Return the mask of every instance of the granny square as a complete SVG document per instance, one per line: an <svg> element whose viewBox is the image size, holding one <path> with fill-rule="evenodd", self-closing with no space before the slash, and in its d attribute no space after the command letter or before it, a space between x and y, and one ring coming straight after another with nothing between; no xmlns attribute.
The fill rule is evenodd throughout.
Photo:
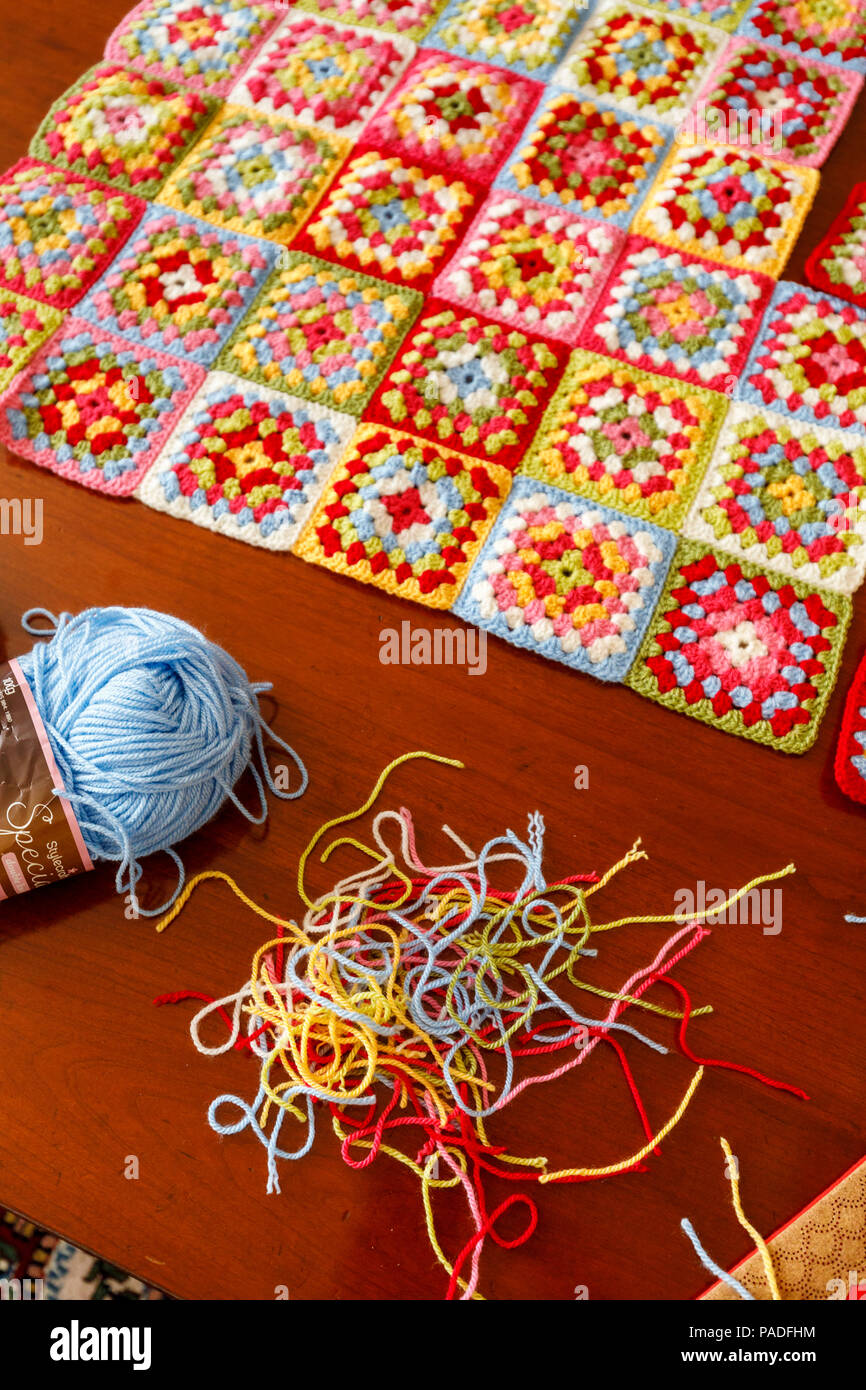
<svg viewBox="0 0 866 1390"><path fill-rule="evenodd" d="M602 289L625 236L616 226L591 223L571 214L501 190L490 194L459 248L434 285L434 293L462 307L487 314L507 324L573 344Z"/></svg>
<svg viewBox="0 0 866 1390"><path fill-rule="evenodd" d="M814 286L851 301L866 310L866 182L854 187L842 211L834 220L828 232L806 260L806 277Z"/></svg>
<svg viewBox="0 0 866 1390"><path fill-rule="evenodd" d="M744 147L788 162L819 166L824 162L847 121L864 82L862 76L856 72L776 50L748 40L733 39L698 94L697 105L685 120L695 138Z"/></svg>
<svg viewBox="0 0 866 1390"><path fill-rule="evenodd" d="M584 346L650 370L666 373L731 395L773 289L773 280L754 271L730 271L709 261L666 248L640 237L630 237L583 334Z"/></svg>
<svg viewBox="0 0 866 1390"><path fill-rule="evenodd" d="M787 752L802 753L812 745L834 684L851 614L851 598L771 574L689 540L681 542L650 628L626 683L644 696L722 729Z"/></svg>
<svg viewBox="0 0 866 1390"><path fill-rule="evenodd" d="M347 136L356 136L405 68L414 52L414 44L396 34L386 35L366 28L324 22L307 15L291 15L262 49L229 96L232 103L257 106L260 110L330 129Z"/></svg>
<svg viewBox="0 0 866 1390"><path fill-rule="evenodd" d="M57 309L10 292L0 289L0 392L4 391L16 375L34 355L38 349L62 323L63 316Z"/></svg>
<svg viewBox="0 0 866 1390"><path fill-rule="evenodd" d="M668 17L621 0L607 0L598 8L575 40L554 78L559 87L572 88L617 104L621 108L657 120L673 122L683 117L726 40L720 32L682 17Z"/></svg>
<svg viewBox="0 0 866 1390"><path fill-rule="evenodd" d="M840 592L852 592L862 583L866 570L866 441L851 433L830 430L750 405L734 405L725 423L712 460L684 528L685 534L778 572Z"/></svg>
<svg viewBox="0 0 866 1390"><path fill-rule="evenodd" d="M123 250L79 306L78 315L94 324L101 324L133 341L154 346L208 366L251 302L280 254L275 245L227 232L158 204L151 208Z"/></svg>
<svg viewBox="0 0 866 1390"><path fill-rule="evenodd" d="M789 49L797 49L805 55L846 63L862 72L866 70L866 13L860 0L795 0L755 0L740 27L740 33Z"/></svg>
<svg viewBox="0 0 866 1390"><path fill-rule="evenodd" d="M675 145L660 170L646 203L635 219L633 230L672 247L740 268L759 270L774 277L781 273L818 189L819 174L812 169L771 161L757 154L716 144Z"/></svg>
<svg viewBox="0 0 866 1390"><path fill-rule="evenodd" d="M251 109L227 106L183 161L163 189L158 201L231 230L288 244L321 197L351 147L342 137L295 123L285 122Z"/></svg>
<svg viewBox="0 0 866 1390"><path fill-rule="evenodd" d="M452 0L428 40L465 57L481 59L543 80L550 75L573 34L585 17L588 0L516 0Z"/></svg>
<svg viewBox="0 0 866 1390"><path fill-rule="evenodd" d="M438 610L450 607L509 489L512 480L507 470L459 455L436 444L373 425L361 425L348 452L332 475L295 551L300 557Z"/></svg>
<svg viewBox="0 0 866 1390"><path fill-rule="evenodd" d="M65 310L79 300L120 248L144 213L147 204L131 195L25 157L0 177L0 285Z"/></svg>
<svg viewBox="0 0 866 1390"><path fill-rule="evenodd" d="M667 14L687 14L693 19L730 31L734 31L752 0L646 0L646 4L651 8Z"/></svg>
<svg viewBox="0 0 866 1390"><path fill-rule="evenodd" d="M728 403L724 396L647 373L586 351L574 353L520 472L673 530L679 527L710 457Z"/></svg>
<svg viewBox="0 0 866 1390"><path fill-rule="evenodd" d="M835 776L840 789L857 802L866 803L866 655L861 660L847 695L844 714L835 757Z"/></svg>
<svg viewBox="0 0 866 1390"><path fill-rule="evenodd" d="M672 130L637 119L630 113L604 106L579 95L550 86L517 146L515 153L497 179L497 185L538 198L554 206L626 228L645 196L672 138Z"/></svg>
<svg viewBox="0 0 866 1390"><path fill-rule="evenodd" d="M15 454L85 486L117 496L130 495L155 457L171 428L204 377L204 369L126 341L74 317L69 317L55 336L45 344L0 401L0 440Z"/></svg>
<svg viewBox="0 0 866 1390"><path fill-rule="evenodd" d="M427 283L451 253L476 202L477 192L463 181L429 168L425 170L402 155L369 150L356 155L344 168L295 243L297 247L380 276L417 287Z"/></svg>
<svg viewBox="0 0 866 1390"><path fill-rule="evenodd" d="M222 372L212 372L194 397L138 489L138 498L158 510L257 546L284 551L290 549L354 430L355 420L320 406L267 389Z"/></svg>
<svg viewBox="0 0 866 1390"><path fill-rule="evenodd" d="M424 301L417 292L352 272L298 252L283 253L283 268L271 277L221 353L218 364L223 369L353 415L360 414Z"/></svg>
<svg viewBox="0 0 866 1390"><path fill-rule="evenodd" d="M649 622L677 543L673 535L650 524L524 477L518 478L497 522L470 573L453 611L460 617L513 643L606 681L623 681Z"/></svg>
<svg viewBox="0 0 866 1390"><path fill-rule="evenodd" d="M295 0L295 8L314 12L326 18L346 21L404 35L407 39L420 40L432 26L447 0Z"/></svg>
<svg viewBox="0 0 866 1390"><path fill-rule="evenodd" d="M245 0L144 0L125 17L106 43L106 54L108 58L151 75L219 96L224 94L279 21L280 10L269 4L250 4Z"/></svg>
<svg viewBox="0 0 866 1390"><path fill-rule="evenodd" d="M380 150L394 149L422 162L426 160L443 169L484 182L489 182L516 139L543 89L538 83L486 64L427 49L418 53L399 86L367 128L364 138Z"/></svg>
<svg viewBox="0 0 866 1390"><path fill-rule="evenodd" d="M92 68L52 106L31 144L31 155L138 194L152 199L216 110L216 102L198 94L109 63Z"/></svg>
<svg viewBox="0 0 866 1390"><path fill-rule="evenodd" d="M737 397L757 404L768 405L809 421L866 431L866 313L841 300L784 280L776 288L736 392Z"/></svg>
<svg viewBox="0 0 866 1390"><path fill-rule="evenodd" d="M516 469L558 380L566 357L565 349L431 300L370 406L369 418L433 439L470 454Z"/></svg>

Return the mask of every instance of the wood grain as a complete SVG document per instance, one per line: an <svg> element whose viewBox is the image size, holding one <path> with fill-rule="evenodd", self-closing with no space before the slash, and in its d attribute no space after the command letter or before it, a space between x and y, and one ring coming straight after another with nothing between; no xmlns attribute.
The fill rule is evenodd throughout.
<svg viewBox="0 0 866 1390"><path fill-rule="evenodd" d="M622 688L605 686L491 640L487 673L381 666L378 657L381 627L452 621L288 558L230 543L139 506L96 495L6 456L0 462L0 496L44 498L45 538L41 548L0 536L0 656L26 650L19 614L32 604L75 611L92 604L143 604L179 614L227 646L253 676L275 682L275 724L310 765L311 789L301 802L277 806L266 829L253 832L230 810L184 848L188 868L220 867L271 908L294 913L297 854L320 821L361 801L386 761L419 746L466 760L464 773L416 763L396 774L386 801L415 809L422 855L445 856L444 819L475 843L542 810L550 874L607 868L641 834L651 859L622 876L605 896L605 911L672 912L674 891L699 879L727 889L794 859L799 873L784 884L784 930L775 937L748 926L719 927L678 972L696 1000L716 1008L691 1029L695 1050L748 1063L805 1087L812 1100L802 1103L735 1075L709 1070L687 1115L645 1174L541 1192L538 1233L519 1252L485 1251L481 1289L491 1298L570 1299L582 1283L592 1299L693 1297L707 1283L678 1225L688 1214L716 1259L730 1266L749 1246L730 1209L717 1136L726 1134L740 1160L744 1201L752 1221L769 1233L862 1155L864 928L844 924L845 911L866 911L863 875L864 813L834 787L831 764L844 696L866 637L866 609L860 601L838 687L816 746L802 758L789 758L674 715ZM415 1180L385 1159L360 1174L346 1168L324 1126L311 1157L283 1169L283 1194L266 1196L264 1152L251 1136L218 1139L205 1122L208 1103L219 1092L253 1093L252 1063L237 1054L214 1061L198 1057L187 1038L188 1006L154 1009L156 994L189 987L222 994L240 985L263 932L217 885L203 888L187 913L161 938L148 923L126 921L108 869L0 908L0 1201L184 1298L260 1299L286 1284L292 1298L437 1298L445 1283L428 1247ZM126 0L81 0L74 6L4 0L0 137L4 165L20 157L49 104L95 60ZM527 1094L495 1130L521 1153L546 1153L556 1164L613 1162L641 1144L640 1128L614 1058L599 1049L583 1072ZM788 270L793 279L861 173L866 113L863 101L824 170L823 186ZM629 1046L629 1055L653 1122L671 1115L693 1071L690 1062ZM657 951L666 929L654 925L613 932L586 977L612 989ZM457 1251L470 1232L458 1200L441 1202L440 1236L447 1251ZM153 896L170 883L169 866L152 867ZM574 765L589 766L590 789L574 790ZM140 1159L139 1180L123 1178L128 1155ZM657 1019L652 1031L671 1042L670 1029ZM491 1206L505 1194L491 1181Z"/></svg>

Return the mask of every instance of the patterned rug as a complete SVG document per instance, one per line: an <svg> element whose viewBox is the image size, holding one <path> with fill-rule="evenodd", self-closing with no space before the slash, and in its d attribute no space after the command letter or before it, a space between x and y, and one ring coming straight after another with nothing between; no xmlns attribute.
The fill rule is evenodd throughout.
<svg viewBox="0 0 866 1390"><path fill-rule="evenodd" d="M168 1296L106 1261L91 1255L7 1209L0 1208L0 1297L43 1298L47 1300L162 1300ZM20 1288L5 1286L3 1281L18 1281Z"/></svg>

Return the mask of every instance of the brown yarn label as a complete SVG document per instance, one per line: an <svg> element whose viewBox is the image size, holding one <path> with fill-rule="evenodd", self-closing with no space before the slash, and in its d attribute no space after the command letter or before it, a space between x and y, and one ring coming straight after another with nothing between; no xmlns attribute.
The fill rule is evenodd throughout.
<svg viewBox="0 0 866 1390"><path fill-rule="evenodd" d="M29 686L16 660L0 664L0 901L58 881L93 867L76 819L70 805L56 793L64 787L47 735Z"/></svg>

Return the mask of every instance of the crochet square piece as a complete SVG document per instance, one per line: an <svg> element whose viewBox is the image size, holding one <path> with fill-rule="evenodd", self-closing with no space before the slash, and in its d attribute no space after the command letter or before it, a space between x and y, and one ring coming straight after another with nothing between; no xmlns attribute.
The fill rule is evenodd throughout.
<svg viewBox="0 0 866 1390"><path fill-rule="evenodd" d="M618 0L608 0L598 8L573 43L554 78L558 85L615 103L623 109L659 121L675 122L685 114L725 42L724 34L682 16L668 16Z"/></svg>
<svg viewBox="0 0 866 1390"><path fill-rule="evenodd" d="M675 248L738 268L757 270L778 277L786 263L818 187L819 175L815 170L768 160L757 154L720 145L684 144L675 143L654 183L651 193L635 220L633 231Z"/></svg>
<svg viewBox="0 0 866 1390"><path fill-rule="evenodd" d="M26 158L0 176L0 286L66 310L79 300L124 243L146 209L145 202L128 194Z"/></svg>
<svg viewBox="0 0 866 1390"><path fill-rule="evenodd" d="M16 375L34 355L40 346L52 335L62 322L62 314L57 310L45 304L0 289L0 392L4 391Z"/></svg>
<svg viewBox="0 0 866 1390"><path fill-rule="evenodd" d="M832 224L828 232L806 261L806 276L812 285L848 300L862 309L866 309L866 182L854 186L843 210Z"/></svg>
<svg viewBox="0 0 866 1390"><path fill-rule="evenodd" d="M854 592L866 574L866 440L848 432L829 430L750 405L735 405L727 418L713 458L684 527L685 534L785 575L841 592Z"/></svg>
<svg viewBox="0 0 866 1390"><path fill-rule="evenodd" d="M225 231L157 204L152 207L126 246L78 308L79 315L93 324L103 325L127 338L209 366L268 275L280 252L268 243Z"/></svg>
<svg viewBox="0 0 866 1390"><path fill-rule="evenodd" d="M354 429L352 418L221 372L209 373L136 493L149 506L215 531L272 550L289 551Z"/></svg>
<svg viewBox="0 0 866 1390"><path fill-rule="evenodd" d="M648 523L523 477L517 479L507 502L453 609L458 616L513 643L606 681L623 681L650 619L676 545L675 536Z"/></svg>
<svg viewBox="0 0 866 1390"><path fill-rule="evenodd" d="M846 698L845 709L835 757L835 776L840 789L857 802L866 804L866 655L861 660Z"/></svg>
<svg viewBox="0 0 866 1390"><path fill-rule="evenodd" d="M581 4L576 0L522 0L516 4L511 0L452 0L430 36L431 45L437 44L464 57L481 59L542 80L550 76L573 34L585 18L586 0Z"/></svg>
<svg viewBox="0 0 866 1390"><path fill-rule="evenodd" d="M367 424L360 426L350 448L328 482L315 511L295 550L300 557L400 596L442 610L450 607L509 490L511 478L507 471L404 434Z"/></svg>
<svg viewBox="0 0 866 1390"><path fill-rule="evenodd" d="M718 141L790 162L818 167L823 164L847 121L864 82L857 72L776 50L748 40L734 39L698 93L697 104L683 122L683 131L697 140Z"/></svg>
<svg viewBox="0 0 866 1390"><path fill-rule="evenodd" d="M188 214L205 219L227 229L288 244L321 197L351 147L341 136L273 118L248 108L226 107L169 180L157 200Z"/></svg>
<svg viewBox="0 0 866 1390"><path fill-rule="evenodd" d="M53 105L31 144L31 155L132 192L143 198L153 198L216 110L216 103L196 92L148 78L142 73L105 63L91 69Z"/></svg>
<svg viewBox="0 0 866 1390"><path fill-rule="evenodd" d="M130 343L74 317L67 318L61 330L41 350L0 401L0 440L16 455L91 488L117 496L130 495L157 454L174 423L205 376L200 367Z"/></svg>
<svg viewBox="0 0 866 1390"><path fill-rule="evenodd" d="M295 8L315 13L324 18L349 22L359 25L368 25L380 30L401 35L408 39L418 41L427 33L447 0L295 0Z"/></svg>
<svg viewBox="0 0 866 1390"><path fill-rule="evenodd" d="M419 52L398 87L368 127L364 138L379 150L398 152L455 174L488 183L511 148L543 89L538 83L481 62L429 50Z"/></svg>
<svg viewBox="0 0 866 1390"><path fill-rule="evenodd" d="M740 33L783 48L797 50L808 56L846 63L862 72L866 71L866 14L860 0L802 0L755 0L741 25Z"/></svg>
<svg viewBox="0 0 866 1390"><path fill-rule="evenodd" d="M662 372L730 394L742 369L773 288L773 281L753 271L730 271L710 261L675 251L640 237L630 238L582 337L586 346L648 370Z"/></svg>
<svg viewBox="0 0 866 1390"><path fill-rule="evenodd" d="M559 378L566 356L565 349L474 315L469 316L447 304L430 300L370 406L369 417L389 426L403 428L469 454L516 468Z"/></svg>
<svg viewBox="0 0 866 1390"><path fill-rule="evenodd" d="M521 329L575 345L582 326L600 294L625 237L620 228L594 223L505 191L491 193L457 251L434 285L435 294L468 310L483 313Z"/></svg>
<svg viewBox="0 0 866 1390"><path fill-rule="evenodd" d="M814 741L835 681L851 613L851 598L777 576L693 541L681 541L653 621L626 684L651 699L727 731L789 753L804 753Z"/></svg>
<svg viewBox="0 0 866 1390"><path fill-rule="evenodd" d="M151 76L168 80L218 96L224 95L279 21L280 10L269 4L250 4L245 0L144 0L125 17L106 43L106 56L110 59L140 70Z"/></svg>
<svg viewBox="0 0 866 1390"><path fill-rule="evenodd" d="M727 407L725 396L663 378L591 353L575 352L520 472L673 530L679 527L708 462Z"/></svg>
<svg viewBox="0 0 866 1390"><path fill-rule="evenodd" d="M802 420L866 432L866 314L851 304L791 282L782 282L776 287L759 334L735 393L738 398L784 411Z"/></svg>
<svg viewBox="0 0 866 1390"><path fill-rule="evenodd" d="M646 0L648 7L665 14L674 15L684 14L703 23L715 26L729 32L735 30L752 0Z"/></svg>
<svg viewBox="0 0 866 1390"><path fill-rule="evenodd" d="M256 107L272 115L289 117L349 136L356 136L406 67L414 51L414 44L396 34L383 34L368 28L330 24L306 14L292 14L263 48L229 96L233 103Z"/></svg>
<svg viewBox="0 0 866 1390"><path fill-rule="evenodd" d="M360 415L422 304L422 296L411 290L347 270L299 252L284 253L284 267L272 276L222 352L218 364L223 369L346 413Z"/></svg>
<svg viewBox="0 0 866 1390"><path fill-rule="evenodd" d="M496 181L499 186L540 199L558 208L626 228L647 193L673 136L670 130L564 90L550 86L506 166Z"/></svg>
<svg viewBox="0 0 866 1390"><path fill-rule="evenodd" d="M403 155L367 150L354 156L340 174L296 241L297 247L378 276L419 287L428 283L441 263L449 257L477 200L477 189L463 181L429 167L423 168Z"/></svg>

